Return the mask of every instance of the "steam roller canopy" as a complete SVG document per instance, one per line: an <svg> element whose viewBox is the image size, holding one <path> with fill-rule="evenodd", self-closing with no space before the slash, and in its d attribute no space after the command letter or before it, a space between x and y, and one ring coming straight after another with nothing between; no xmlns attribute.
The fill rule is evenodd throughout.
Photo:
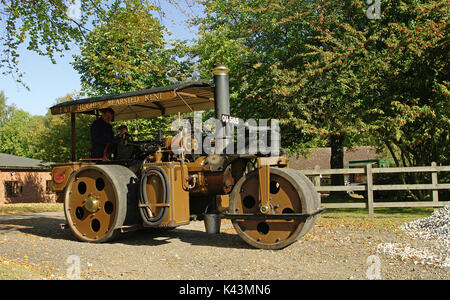
<svg viewBox="0 0 450 300"><path fill-rule="evenodd" d="M313 185L307 177L295 170L283 168L270 168L270 213L275 214L311 214L319 208L319 200L318 195ZM297 219L241 219L237 218L232 220L233 226L242 239L254 247L266 249L280 249L285 247L296 241L300 237L306 234L312 227L317 219L317 215L309 217L305 220ZM246 214L261 215L259 203L259 185L258 172L254 171L241 178L233 189L230 199L230 214Z"/></svg>
<svg viewBox="0 0 450 300"><path fill-rule="evenodd" d="M106 242L116 237L119 228L125 225L133 225L139 223L139 214L136 205L132 200L137 198L137 178L135 174L125 167L117 165L89 165L81 168L72 175L68 182L65 194L64 206L64 210L68 224L76 238L82 241L91 242Z"/></svg>

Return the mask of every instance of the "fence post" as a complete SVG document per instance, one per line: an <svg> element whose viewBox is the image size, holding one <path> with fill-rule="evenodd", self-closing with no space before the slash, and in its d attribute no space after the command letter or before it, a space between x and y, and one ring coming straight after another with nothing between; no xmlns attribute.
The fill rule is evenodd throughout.
<svg viewBox="0 0 450 300"><path fill-rule="evenodd" d="M437 189L433 189L432 192L432 199L434 204L438 204L439 199L438 198L438 191ZM438 180L437 173L438 172L434 171L432 173L432 184L435 186L439 185L438 184ZM436 167L437 166L436 162L432 162L431 165L432 167Z"/></svg>
<svg viewBox="0 0 450 300"><path fill-rule="evenodd" d="M321 182L320 173L319 175L315 175L314 178L314 184L316 187L320 187L321 186ZM321 196L320 192L318 192L319 198L319 207L321 204ZM315 166L315 170L319 170L321 166L317 165Z"/></svg>
<svg viewBox="0 0 450 300"><path fill-rule="evenodd" d="M367 193L368 207L369 217L373 217L374 216L373 197L373 182L372 169L372 165L370 164L369 163L366 167L366 178L367 184L366 189L367 187Z"/></svg>

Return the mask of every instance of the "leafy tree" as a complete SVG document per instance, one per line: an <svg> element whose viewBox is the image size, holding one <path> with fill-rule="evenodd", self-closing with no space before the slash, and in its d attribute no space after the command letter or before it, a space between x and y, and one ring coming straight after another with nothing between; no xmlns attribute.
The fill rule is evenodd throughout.
<svg viewBox="0 0 450 300"><path fill-rule="evenodd" d="M16 109L14 105L8 105L6 104L6 100L8 99L5 95L4 91L0 91L0 127L2 127L11 117Z"/></svg>
<svg viewBox="0 0 450 300"><path fill-rule="evenodd" d="M0 152L20 156L32 158L39 158L37 152L38 152L38 148L36 144L38 139L37 133L42 129L42 118L38 116L31 116L26 112L20 109L15 109L0 128Z"/></svg>
<svg viewBox="0 0 450 300"><path fill-rule="evenodd" d="M119 7L136 5L140 1L132 0L110 0L106 1L94 0L53 0L49 1L7 0L0 0L0 23L4 29L0 35L0 69L3 75L12 75L16 81L22 83L26 88L26 84L23 80L23 75L19 66L21 45L25 46L27 50L32 51L49 58L52 62L56 63L55 57L63 55L65 51L82 44L85 40L88 33L106 18L111 10L115 10ZM147 8L152 11L152 6ZM125 37L126 32L122 32Z"/></svg>
<svg viewBox="0 0 450 300"><path fill-rule="evenodd" d="M317 135L350 143L358 136L376 135L380 138L378 142L406 140L411 142L420 131L415 131L421 118L415 118L415 124L411 123L413 106L424 115L428 114L425 137L432 135L437 143L448 141L448 58L448 37L444 34L448 28L448 1L417 0L411 1L382 1L381 20L372 20L367 17L368 6L363 1L270 1L258 0L236 1L204 0L206 16L195 20L201 27L199 43L193 49L193 53L199 57L204 76L210 76L207 72L215 62L227 63L232 71L232 85L234 110L241 115L251 114L262 117L278 117L302 145L307 135ZM420 154L432 158L427 151L410 152L405 142L401 151L417 157L416 162L409 158L413 164L421 163ZM286 140L288 148L298 149L294 140ZM407 112L401 113L407 103L410 121L406 120ZM444 155L433 154L435 161ZM401 131L394 129L394 125L402 127ZM435 131L441 135L437 137Z"/></svg>
<svg viewBox="0 0 450 300"><path fill-rule="evenodd" d="M332 150L331 167L336 168L343 168L343 148L345 144L350 145L354 135L361 134L356 125L360 117L359 69L351 67L360 54L359 39L347 39L349 30L355 30L347 27L344 20L352 19L360 29L368 22L365 14L361 14L361 5L352 5L352 1L270 1L260 0L238 1L222 1L210 0L202 2L206 5L206 17L196 20L201 29L199 42L193 50L193 54L200 56L200 63L204 72L217 62L229 64L232 75L231 86L234 113L242 117L273 118L280 119L282 134L282 146L292 151L300 152L306 148L319 145L318 139L329 140ZM334 60L334 56L341 56L340 60ZM343 184L343 177L339 176L340 184ZM326 68L332 62L333 68Z"/></svg>
<svg viewBox="0 0 450 300"><path fill-rule="evenodd" d="M450 44L448 36L450 3L446 1L412 1L406 2L386 1L383 6L383 22L379 23L371 39L377 46L371 57L372 62L367 72L372 82L365 84L367 99L366 103L367 118L371 120L370 124L374 134L390 151L397 165L407 166L430 165L432 161L442 164L448 164L450 160L449 134L450 130L449 71L448 53Z"/></svg>
<svg viewBox="0 0 450 300"><path fill-rule="evenodd" d="M371 56L371 63L368 69L368 78L374 79L366 84L366 117L374 136L387 147L398 166L413 166L430 165L433 161L446 166L450 163L450 120L449 65L448 54L450 45L448 36L450 3L446 1L415 1L405 2L385 1L383 5L383 18L376 28L371 40L376 47ZM421 183L429 181L430 174L422 173L412 173L405 176L404 181ZM428 197L430 193L419 191L410 194L417 199ZM450 178L441 176L442 182L449 182Z"/></svg>
<svg viewBox="0 0 450 300"><path fill-rule="evenodd" d="M245 1L230 0L226 1L206 0L201 2L205 5L205 16L198 18L192 22L200 27L200 36L196 45L191 48L192 55L199 58L199 68L204 79L211 79L211 69L218 63L226 64L230 69L230 89L231 113L245 119L252 118L281 119L282 139L282 146L291 150L301 150L305 147L315 145L313 141L314 136L306 136L297 130L293 124L282 121L286 116L287 111L274 105L273 90L278 87L273 83L272 67L278 62L288 59L296 47L303 49L303 41L298 42L294 47L284 38L288 29L278 26L278 21L284 18L286 11L280 10L281 2L277 2L261 0ZM301 1L290 1L291 10L296 11L305 4ZM305 22L299 22L292 30L300 31Z"/></svg>
<svg viewBox="0 0 450 300"><path fill-rule="evenodd" d="M187 78L184 74L188 64L177 61L177 47L169 47L164 38L165 29L151 13L160 10L146 1L127 1L126 6L115 6L109 11L96 28L86 36L86 40L81 49L81 54L75 56L73 66L81 74L82 89L85 94L91 96L125 92L167 85ZM128 125L130 133L138 133L141 139L152 139L158 129L168 129L170 118L161 117L152 119L129 121L119 123Z"/></svg>
<svg viewBox="0 0 450 300"><path fill-rule="evenodd" d="M246 111L262 117L278 117L282 123L282 136L295 136L285 141L285 145L292 149L304 147L309 136L320 136L329 140L334 152L342 154L339 150L344 144L351 145L357 139L376 141L379 146L386 145L398 165L428 165L433 161L448 165L449 143L448 41L449 1L423 0L398 1L392 0L382 1L381 19L367 19L368 6L362 1L267 1L261 0L227 1L205 0L206 16L197 20L201 27L201 38L192 52L200 57L200 63L206 71L215 62L228 63L237 79L232 82L235 112L246 115ZM342 167L342 155L332 157L332 167Z"/></svg>
<svg viewBox="0 0 450 300"><path fill-rule="evenodd" d="M80 43L88 30L86 27L90 24L95 24L97 18L103 15L107 9L108 4L103 1L97 0L79 0L69 1L61 0L45 1L7 0L0 0L0 22L5 25L0 38L1 56L0 65L3 75L10 75L17 76L16 80L24 84L19 67L19 48L22 44L26 45L26 49L48 57L54 64L56 55L70 49L72 43Z"/></svg>
<svg viewBox="0 0 450 300"><path fill-rule="evenodd" d="M66 162L71 160L71 119L69 114L57 115L52 115L49 111L45 117L43 122L44 126L38 134L40 137L38 144L39 154L39 158L45 161L52 162ZM81 158L88 158L90 155L90 125L94 119L89 115L77 115L76 118L75 138L77 142L76 147L76 157ZM57 99L55 103L60 103L73 100L77 96L73 94L69 94Z"/></svg>
<svg viewBox="0 0 450 300"><path fill-rule="evenodd" d="M126 92L133 90L144 89L156 86L167 85L172 80L180 79L180 70L181 64L176 61L174 49L168 49L164 37L165 29L156 18L152 16L152 11L158 11L157 7L145 1L127 1L125 7L115 6L110 10L94 30L87 35L82 47L80 55L75 55L73 66L81 75L82 88L85 93L92 95Z"/></svg>

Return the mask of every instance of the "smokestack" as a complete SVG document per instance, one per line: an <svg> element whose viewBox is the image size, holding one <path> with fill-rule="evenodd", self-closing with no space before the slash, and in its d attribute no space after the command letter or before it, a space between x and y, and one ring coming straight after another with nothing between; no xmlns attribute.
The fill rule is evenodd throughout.
<svg viewBox="0 0 450 300"><path fill-rule="evenodd" d="M229 78L228 74L230 70L224 65L216 65L212 72L214 76L215 90L214 88L215 110L215 116L217 120L222 120L222 115L230 116L230 109L229 86ZM225 149L232 151L229 147L233 146L232 141L230 125L222 121L224 128L216 128L216 135L215 154L224 154Z"/></svg>
<svg viewBox="0 0 450 300"><path fill-rule="evenodd" d="M212 72L214 76L215 89L214 93L215 103L215 115L216 119L221 119L222 114L230 115L230 110L229 87L229 78L228 74L230 70L229 70L227 66L223 65L216 65Z"/></svg>

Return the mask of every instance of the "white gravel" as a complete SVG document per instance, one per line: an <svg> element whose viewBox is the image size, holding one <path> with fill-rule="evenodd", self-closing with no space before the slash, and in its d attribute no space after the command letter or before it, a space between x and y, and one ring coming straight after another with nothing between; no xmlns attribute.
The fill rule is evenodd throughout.
<svg viewBox="0 0 450 300"><path fill-rule="evenodd" d="M442 268L450 268L450 207L446 206L433 212L431 216L407 223L400 227L406 234L412 238L427 241L426 246L420 247L405 243L382 243L377 246L377 252L386 254L404 261L410 261L416 264L429 265Z"/></svg>
<svg viewBox="0 0 450 300"><path fill-rule="evenodd" d="M383 243L378 245L377 252L387 254L391 256L399 259L403 261L407 261L412 262L416 265L419 264L433 266L437 267L446 268L450 267L450 256L446 253L440 253L435 251L431 248L420 248L413 246L409 244L399 243Z"/></svg>
<svg viewBox="0 0 450 300"><path fill-rule="evenodd" d="M401 228L404 229L407 234L414 237L421 238L427 240L434 241L447 247L448 248L450 244L450 206L446 206L440 209L435 210L431 216L424 218L402 225Z"/></svg>

